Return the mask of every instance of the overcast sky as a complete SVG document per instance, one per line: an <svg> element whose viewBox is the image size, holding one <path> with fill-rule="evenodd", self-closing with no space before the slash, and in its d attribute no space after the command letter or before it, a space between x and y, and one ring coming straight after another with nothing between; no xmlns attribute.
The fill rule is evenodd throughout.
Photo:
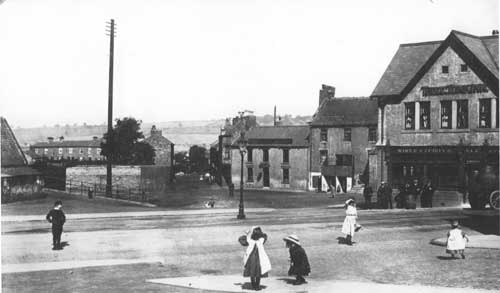
<svg viewBox="0 0 500 293"><path fill-rule="evenodd" d="M335 85L337 96L366 96L370 94L401 43L443 40L453 29L477 35L489 35L493 29L498 29L498 0L492 0L368 0L364 1L258 0L176 0L108 1L102 0L6 0L0 6L0 111L12 125L24 127L72 123L98 124L107 121L107 99L109 40L105 32L106 22L113 17L117 24L117 37L115 41L114 117L133 116L146 122L211 119L233 116L241 109L254 110L257 115L271 114L275 104L281 114L312 115L318 105L318 92L322 84Z"/></svg>

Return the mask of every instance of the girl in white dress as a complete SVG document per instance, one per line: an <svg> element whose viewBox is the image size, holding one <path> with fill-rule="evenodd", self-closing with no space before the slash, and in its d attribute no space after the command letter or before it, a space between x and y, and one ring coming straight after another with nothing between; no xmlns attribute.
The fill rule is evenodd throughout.
<svg viewBox="0 0 500 293"><path fill-rule="evenodd" d="M450 254L454 259L456 254L460 254L463 260L465 256L464 252L466 244L469 240L467 236L459 227L458 221L454 220L452 223L452 229L448 233L446 252Z"/></svg>
<svg viewBox="0 0 500 293"><path fill-rule="evenodd" d="M361 225L356 224L357 215L357 211L356 206L354 199L350 199L345 202L346 213L346 217L343 223L342 228L342 233L346 234L346 241L348 245L352 245L352 238L354 235L354 233L361 229Z"/></svg>

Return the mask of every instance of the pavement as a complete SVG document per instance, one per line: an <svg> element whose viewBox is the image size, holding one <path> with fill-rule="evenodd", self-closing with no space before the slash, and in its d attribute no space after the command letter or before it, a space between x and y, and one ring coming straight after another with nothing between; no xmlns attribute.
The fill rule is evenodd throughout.
<svg viewBox="0 0 500 293"><path fill-rule="evenodd" d="M468 288L456 288L431 286L411 285L404 285L386 284L370 282L362 282L338 280L316 280L308 278L308 283L297 286L293 285L294 278L287 276L277 276L261 279L261 292L307 292L309 293L320 292L381 292L434 293L439 293L484 292L491 292L493 291ZM146 281L153 283L179 287L207 290L212 290L222 292L257 292L251 289L249 278L245 278L240 275L202 275L200 276L171 278L153 279Z"/></svg>
<svg viewBox="0 0 500 293"><path fill-rule="evenodd" d="M82 219L111 218L125 218L146 217L169 216L196 215L224 214L235 213L235 209L210 209L191 210L180 210L158 211L148 211L126 212L98 213L89 213L67 214L66 215L67 220ZM1 222L17 222L34 221L45 220L45 215L21 215L17 216L1 216ZM268 208L246 208L244 213L265 213L272 212L276 209Z"/></svg>
<svg viewBox="0 0 500 293"><path fill-rule="evenodd" d="M477 248L496 249L500 249L500 236L498 235L470 235L472 236L468 236L469 240L470 241L466 243L466 248ZM446 246L447 240L447 238L439 238L431 240L431 244L442 246Z"/></svg>

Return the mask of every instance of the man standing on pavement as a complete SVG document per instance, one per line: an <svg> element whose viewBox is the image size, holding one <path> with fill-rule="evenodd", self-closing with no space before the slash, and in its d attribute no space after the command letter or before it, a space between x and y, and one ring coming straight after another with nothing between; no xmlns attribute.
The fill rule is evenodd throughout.
<svg viewBox="0 0 500 293"><path fill-rule="evenodd" d="M421 192L422 190L419 184L419 183L418 179L414 179L413 182L414 183L410 186L409 193L411 195L413 195L413 201L416 201L413 203L414 202L410 203L414 206L411 208L415 208L417 200L418 200L418 196L421 196Z"/></svg>
<svg viewBox="0 0 500 293"><path fill-rule="evenodd" d="M47 221L52 222L53 245L53 250L58 250L62 249L61 244L61 236L66 218L64 213L62 210L62 202L59 200L55 202L54 207L46 216Z"/></svg>
<svg viewBox="0 0 500 293"><path fill-rule="evenodd" d="M390 188L386 182L382 181L380 186L377 192L377 201L380 208L382 208L386 209L390 207L391 210L392 208L392 188Z"/></svg>
<svg viewBox="0 0 500 293"><path fill-rule="evenodd" d="M365 204L366 208L371 208L371 199L373 192L373 191L370 185L366 184L366 185L363 190L363 195L365 200Z"/></svg>
<svg viewBox="0 0 500 293"><path fill-rule="evenodd" d="M389 185L388 183L384 183L383 194L384 192L385 202L386 206L384 207L387 209L393 209L392 198L392 189Z"/></svg>

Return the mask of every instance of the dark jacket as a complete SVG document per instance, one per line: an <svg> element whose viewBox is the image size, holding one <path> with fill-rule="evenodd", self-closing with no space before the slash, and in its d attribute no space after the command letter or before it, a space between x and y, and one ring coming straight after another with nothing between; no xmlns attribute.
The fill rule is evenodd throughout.
<svg viewBox="0 0 500 293"><path fill-rule="evenodd" d="M51 222L53 227L61 227L64 225L66 218L64 212L61 210L52 209L46 216L47 221Z"/></svg>
<svg viewBox="0 0 500 293"><path fill-rule="evenodd" d="M304 249L301 246L295 245L289 249L291 262L291 266L288 272L289 275L297 275L304 276L309 275L310 271L311 271L307 256Z"/></svg>

